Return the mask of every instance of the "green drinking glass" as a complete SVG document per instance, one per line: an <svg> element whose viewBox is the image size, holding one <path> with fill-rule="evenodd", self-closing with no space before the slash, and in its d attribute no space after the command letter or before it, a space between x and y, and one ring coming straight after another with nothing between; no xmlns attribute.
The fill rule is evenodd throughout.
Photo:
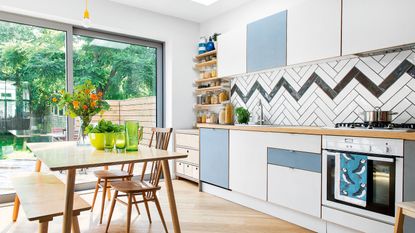
<svg viewBox="0 0 415 233"><path fill-rule="evenodd" d="M115 140L115 146L117 150L118 153L121 153L125 151L126 145L126 136L125 132L118 132L120 133L116 133Z"/></svg>
<svg viewBox="0 0 415 233"><path fill-rule="evenodd" d="M129 151L136 151L138 150L139 138L139 122L137 121L126 121L125 123L126 143L126 150Z"/></svg>
<svg viewBox="0 0 415 233"><path fill-rule="evenodd" d="M104 151L107 152L111 152L113 150L115 142L115 138L114 133L104 133Z"/></svg>

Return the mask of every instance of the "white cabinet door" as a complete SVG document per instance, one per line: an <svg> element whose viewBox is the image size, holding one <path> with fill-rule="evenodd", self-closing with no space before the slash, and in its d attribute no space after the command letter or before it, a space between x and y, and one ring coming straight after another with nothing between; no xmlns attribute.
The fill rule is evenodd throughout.
<svg viewBox="0 0 415 233"><path fill-rule="evenodd" d="M287 65L289 65L306 62L333 57L340 56L341 38L341 0L314 0L312 1L303 1L299 4L293 6L288 9L287 30Z"/></svg>
<svg viewBox="0 0 415 233"><path fill-rule="evenodd" d="M218 73L219 77L233 76L231 75L241 74L246 72L246 27L240 27L224 33L218 37L217 59L218 63L217 65Z"/></svg>
<svg viewBox="0 0 415 233"><path fill-rule="evenodd" d="M345 55L374 50L412 43L415 43L414 16L415 0L348 0L343 2L343 55Z"/></svg>
<svg viewBox="0 0 415 233"><path fill-rule="evenodd" d="M229 141L229 188L234 191L254 197L265 201L267 194L267 153L268 147L278 148L291 150L295 150L320 154L321 152L321 136L311 135L290 134L280 133L272 133L245 131L230 130Z"/></svg>
<svg viewBox="0 0 415 233"><path fill-rule="evenodd" d="M276 204L311 215L318 217L320 217L321 213L321 174L319 173L273 165L268 165L268 201Z"/></svg>

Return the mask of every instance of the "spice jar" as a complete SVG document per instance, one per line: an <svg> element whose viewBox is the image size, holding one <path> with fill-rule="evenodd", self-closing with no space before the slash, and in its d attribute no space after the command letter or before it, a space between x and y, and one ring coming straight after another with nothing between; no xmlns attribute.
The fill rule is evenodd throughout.
<svg viewBox="0 0 415 233"><path fill-rule="evenodd" d="M218 94L217 93L213 93L211 96L211 104L218 104L219 103Z"/></svg>
<svg viewBox="0 0 415 233"><path fill-rule="evenodd" d="M225 109L224 107L220 110L219 115L219 124L225 124Z"/></svg>
<svg viewBox="0 0 415 233"><path fill-rule="evenodd" d="M217 77L217 69L216 65L213 65L211 71L211 77L213 78Z"/></svg>
<svg viewBox="0 0 415 233"><path fill-rule="evenodd" d="M207 118L206 112L203 112L201 118L201 123L206 123L206 116Z"/></svg>
<svg viewBox="0 0 415 233"><path fill-rule="evenodd" d="M197 123L202 123L202 112L199 111L197 114Z"/></svg>
<svg viewBox="0 0 415 233"><path fill-rule="evenodd" d="M227 103L225 106L225 124L233 124L233 107L231 103Z"/></svg>
<svg viewBox="0 0 415 233"><path fill-rule="evenodd" d="M228 100L228 95L226 91L223 91L219 93L218 98L219 103L222 103Z"/></svg>
<svg viewBox="0 0 415 233"><path fill-rule="evenodd" d="M204 79L208 79L211 78L211 70L213 70L209 67L207 67L204 72Z"/></svg>
<svg viewBox="0 0 415 233"><path fill-rule="evenodd" d="M211 104L211 93L209 92L205 94L205 104L207 105Z"/></svg>
<svg viewBox="0 0 415 233"><path fill-rule="evenodd" d="M203 105L203 95L197 95L197 104L201 105L202 103Z"/></svg>

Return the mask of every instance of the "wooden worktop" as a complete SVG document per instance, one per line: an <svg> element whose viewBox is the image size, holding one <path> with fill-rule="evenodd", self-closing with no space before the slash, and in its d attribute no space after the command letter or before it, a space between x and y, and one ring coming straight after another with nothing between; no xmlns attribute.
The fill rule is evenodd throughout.
<svg viewBox="0 0 415 233"><path fill-rule="evenodd" d="M321 135L343 136L358 137L385 138L397 139L410 140L415 140L415 132L402 132L383 130L372 130L352 129L326 128L322 127L302 126L274 126L238 125L229 125L207 124L197 124L197 127L202 128L207 128L226 129L235 130L252 131L265 132L288 133L300 134Z"/></svg>

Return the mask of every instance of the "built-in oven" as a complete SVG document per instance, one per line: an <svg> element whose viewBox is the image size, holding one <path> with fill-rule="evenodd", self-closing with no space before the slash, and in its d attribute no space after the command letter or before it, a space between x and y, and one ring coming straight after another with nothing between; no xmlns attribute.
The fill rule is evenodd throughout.
<svg viewBox="0 0 415 233"><path fill-rule="evenodd" d="M386 223L393 224L395 213L395 203L402 201L403 179L403 140L367 138L328 136L323 137L322 172L323 194L322 202L324 206ZM340 199L336 186L339 181L338 175L339 169L339 157L342 156L348 157L356 154L367 157L366 168L367 166L366 199L364 205L360 205Z"/></svg>

